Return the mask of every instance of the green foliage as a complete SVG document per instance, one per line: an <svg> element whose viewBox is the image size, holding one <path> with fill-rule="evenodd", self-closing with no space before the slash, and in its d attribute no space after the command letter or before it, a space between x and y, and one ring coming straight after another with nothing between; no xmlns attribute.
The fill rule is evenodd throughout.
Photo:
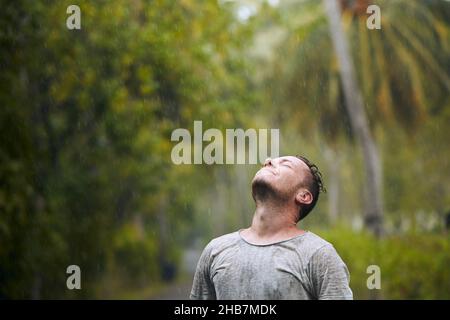
<svg viewBox="0 0 450 320"><path fill-rule="evenodd" d="M153 262L158 253L158 249L155 242L150 238L144 238L143 230L139 231L131 226L125 226L115 235L115 239L113 255L113 264L118 271L117 274L119 279L121 279L126 283L128 282L137 287L144 285L151 279L158 279L160 271L157 264Z"/></svg>
<svg viewBox="0 0 450 320"><path fill-rule="evenodd" d="M209 169L177 168L170 161L170 134L176 127L187 127L197 118L214 127L227 127L241 118L239 109L242 105L250 107L253 101L247 89L248 81L244 64L238 53L242 44L240 31L230 12L221 9L214 0L200 4L194 1L135 1L131 3L120 1L79 2L82 14L82 30L68 30L65 25L69 1L52 1L27 3L18 1L4 5L0 19L2 26L0 37L2 54L0 95L1 109L1 152L0 175L2 179L0 198L0 297L12 298L97 297L97 286L116 269L124 280L122 286L134 286L157 282L164 278L164 266L179 262L179 242L187 232L181 221L191 219L195 190L208 181ZM83 275L81 292L69 292L65 286L65 269L70 264L80 265ZM178 197L188 185L191 194ZM133 221L140 221L137 229L129 229ZM143 234L137 239L136 230Z"/></svg>
<svg viewBox="0 0 450 320"><path fill-rule="evenodd" d="M356 72L361 88L366 109L372 128L380 124L384 128L394 124L399 125L410 135L414 135L416 129L426 121L427 117L443 110L450 88L450 78L448 60L449 27L443 15L448 15L449 6L437 5L440 1L400 1L378 0L371 3L379 6L382 13L382 29L378 31L370 30L366 27L367 16L365 10L357 10L351 1L340 1L345 4L343 11L343 21L350 44ZM314 130L313 124L318 124L323 135L333 144L341 136L351 136L347 112L344 106L342 83L339 77L339 67L334 54L326 20L322 8L322 2L308 0L303 2L294 2L281 7L282 21L288 32L282 47L288 49L279 53L287 60L281 67L276 64L275 77L281 87L274 96L280 103L292 110L290 117L284 116L286 122L302 123L301 132L307 134ZM312 124L310 118L317 119ZM302 18L299 23L298 14ZM428 79L435 79L431 83ZM296 112L299 108L303 112Z"/></svg>
<svg viewBox="0 0 450 320"><path fill-rule="evenodd" d="M380 240L365 232L353 232L346 228L337 228L331 231L316 232L332 243L348 267L351 277L350 285L356 299L369 299L373 298L386 299L450 299L450 275L448 268L450 261L450 236L443 234L411 233L403 235L392 235ZM368 278L371 274L366 273L369 265L376 265L380 267L381 273L381 290L368 290L366 283Z"/></svg>

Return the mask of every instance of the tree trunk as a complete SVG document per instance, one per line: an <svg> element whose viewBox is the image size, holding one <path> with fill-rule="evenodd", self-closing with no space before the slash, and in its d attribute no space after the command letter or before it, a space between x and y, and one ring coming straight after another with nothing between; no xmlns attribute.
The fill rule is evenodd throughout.
<svg viewBox="0 0 450 320"><path fill-rule="evenodd" d="M349 115L351 126L362 148L365 167L366 204L365 213L365 226L377 236L381 236L383 232L383 206L381 190L382 178L382 170L378 151L371 133L364 107L362 96L357 83L348 44L341 22L341 10L337 0L323 0L324 5L328 16L331 36L333 44L340 68L340 75L342 80L347 111Z"/></svg>
<svg viewBox="0 0 450 320"><path fill-rule="evenodd" d="M328 199L328 214L331 225L335 225L338 219L339 209L340 180L339 178L340 158L338 154L334 149L334 147L326 146L323 154L328 166L329 173L327 189Z"/></svg>

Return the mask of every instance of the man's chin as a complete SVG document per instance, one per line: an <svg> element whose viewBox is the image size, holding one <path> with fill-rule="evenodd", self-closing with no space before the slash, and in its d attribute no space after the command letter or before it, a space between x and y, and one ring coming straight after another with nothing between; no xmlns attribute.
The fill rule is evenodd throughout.
<svg viewBox="0 0 450 320"><path fill-rule="evenodd" d="M255 184L270 184L271 179L270 174L266 173L260 173L258 172L254 177L252 181L252 186Z"/></svg>
<svg viewBox="0 0 450 320"><path fill-rule="evenodd" d="M254 198L264 199L268 197L269 195L273 195L275 192L270 180L271 180L267 175L263 174L264 175L256 175L253 180L252 183L252 194Z"/></svg>

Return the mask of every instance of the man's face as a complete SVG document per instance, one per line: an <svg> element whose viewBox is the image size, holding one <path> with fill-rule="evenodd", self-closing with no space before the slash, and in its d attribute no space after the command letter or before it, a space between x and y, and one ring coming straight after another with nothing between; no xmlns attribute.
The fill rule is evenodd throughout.
<svg viewBox="0 0 450 320"><path fill-rule="evenodd" d="M266 160L263 167L256 173L252 182L252 186L264 185L271 189L275 194L285 199L293 198L304 180L305 176L309 174L309 168L303 161L296 157L290 156L278 157L280 158L270 159L270 158Z"/></svg>

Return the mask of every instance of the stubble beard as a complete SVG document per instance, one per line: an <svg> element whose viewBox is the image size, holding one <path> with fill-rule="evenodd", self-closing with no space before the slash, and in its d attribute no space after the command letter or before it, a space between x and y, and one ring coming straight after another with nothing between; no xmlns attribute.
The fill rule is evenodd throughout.
<svg viewBox="0 0 450 320"><path fill-rule="evenodd" d="M269 181L259 178L255 178L252 183L252 195L255 202L285 202L289 200L289 196L282 193L271 185Z"/></svg>

